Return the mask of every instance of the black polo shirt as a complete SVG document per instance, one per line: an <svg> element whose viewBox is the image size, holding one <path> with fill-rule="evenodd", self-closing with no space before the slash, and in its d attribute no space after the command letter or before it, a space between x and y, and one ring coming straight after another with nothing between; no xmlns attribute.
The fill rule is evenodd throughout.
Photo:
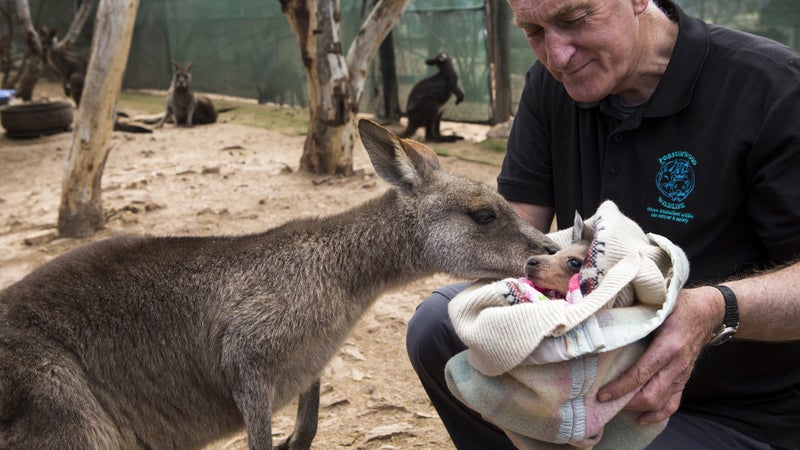
<svg viewBox="0 0 800 450"><path fill-rule="evenodd" d="M702 22L683 13L677 6L661 1L680 25L674 53L660 84L648 102L624 120L607 99L595 104L576 103L539 62L528 71L497 189L509 200L555 207L558 228L571 227L575 210L589 217L604 199L611 199L646 231L664 235L683 248L691 262L690 284L707 284L800 257L800 54L776 42ZM684 392L682 411L707 416L781 448L800 447L800 342L777 344L747 342L740 339L704 351ZM786 292L786 301L800 302L800 292Z"/></svg>

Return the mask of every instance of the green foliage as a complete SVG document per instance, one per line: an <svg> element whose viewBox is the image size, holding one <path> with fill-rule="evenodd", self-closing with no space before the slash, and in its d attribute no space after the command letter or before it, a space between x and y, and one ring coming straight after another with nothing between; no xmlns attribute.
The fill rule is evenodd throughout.
<svg viewBox="0 0 800 450"><path fill-rule="evenodd" d="M484 150L496 153L505 153L506 149L507 139L497 139L493 138L491 139L485 139L479 143L479 147Z"/></svg>

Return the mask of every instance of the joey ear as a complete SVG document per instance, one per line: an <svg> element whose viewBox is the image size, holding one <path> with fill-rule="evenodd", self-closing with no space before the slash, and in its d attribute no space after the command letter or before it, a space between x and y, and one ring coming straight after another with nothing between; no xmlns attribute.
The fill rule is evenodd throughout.
<svg viewBox="0 0 800 450"><path fill-rule="evenodd" d="M363 144L378 175L387 182L408 192L414 191L417 187L423 183L428 173L439 168L438 159L433 151L418 142L401 139L391 132L372 121L363 118L358 124L358 129Z"/></svg>
<svg viewBox="0 0 800 450"><path fill-rule="evenodd" d="M577 210L575 213L572 234L571 242L576 243L581 241L583 236L583 230L585 225L580 215Z"/></svg>

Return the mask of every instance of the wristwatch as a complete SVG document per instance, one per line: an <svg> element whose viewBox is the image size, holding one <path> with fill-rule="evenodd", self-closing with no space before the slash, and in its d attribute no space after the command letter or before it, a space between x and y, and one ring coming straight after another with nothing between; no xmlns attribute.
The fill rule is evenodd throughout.
<svg viewBox="0 0 800 450"><path fill-rule="evenodd" d="M716 332L712 336L711 340L708 344L713 346L722 344L732 339L738 331L739 322L738 305L737 299L734 293L729 287L722 285L716 285L715 287L722 293L725 304L725 313L723 322Z"/></svg>

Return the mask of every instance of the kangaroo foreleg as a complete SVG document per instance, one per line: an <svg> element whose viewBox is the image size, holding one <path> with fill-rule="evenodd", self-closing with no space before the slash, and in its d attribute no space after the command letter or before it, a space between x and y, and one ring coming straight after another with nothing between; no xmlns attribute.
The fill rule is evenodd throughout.
<svg viewBox="0 0 800 450"><path fill-rule="evenodd" d="M315 436L317 428L320 393L320 381L318 378L308 390L301 394L299 398L295 427L292 433L286 441L277 446L278 450L308 450L311 446L312 441Z"/></svg>

